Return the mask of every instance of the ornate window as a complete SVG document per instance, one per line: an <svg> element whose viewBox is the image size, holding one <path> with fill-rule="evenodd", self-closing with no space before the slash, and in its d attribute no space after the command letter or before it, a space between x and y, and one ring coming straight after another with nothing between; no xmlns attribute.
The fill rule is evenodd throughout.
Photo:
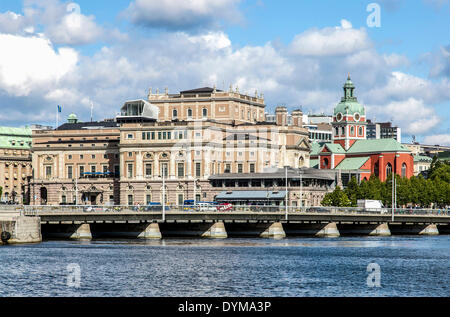
<svg viewBox="0 0 450 317"><path fill-rule="evenodd" d="M173 116L172 114L173 118L173 119L177 119L178 115L178 112L175 108L173 111Z"/></svg>
<svg viewBox="0 0 450 317"><path fill-rule="evenodd" d="M193 113L192 109L188 109L187 114L187 116L190 120L192 118L193 114Z"/></svg>
<svg viewBox="0 0 450 317"><path fill-rule="evenodd" d="M392 166L389 162L386 167L386 176L387 176L393 172Z"/></svg>
<svg viewBox="0 0 450 317"><path fill-rule="evenodd" d="M202 111L202 114L203 118L207 118L208 114L208 111L205 107Z"/></svg>
<svg viewBox="0 0 450 317"><path fill-rule="evenodd" d="M406 163L403 163L402 167L401 174L402 177L406 177L407 175L406 176L407 171L407 167Z"/></svg>

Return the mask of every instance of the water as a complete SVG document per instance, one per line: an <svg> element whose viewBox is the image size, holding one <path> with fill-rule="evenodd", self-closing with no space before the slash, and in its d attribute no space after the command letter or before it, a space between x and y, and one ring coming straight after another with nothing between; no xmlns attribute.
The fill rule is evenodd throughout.
<svg viewBox="0 0 450 317"><path fill-rule="evenodd" d="M171 239L153 242L132 240L96 241L91 242L47 241L37 245L13 246L0 246L0 296L94 296L157 297L161 296L202 297L231 297L254 296L268 297L335 296L450 296L450 236L424 237L410 237L317 239L288 239L279 241L258 239L192 240ZM381 288L371 288L367 286L367 266L371 263L378 263L381 269ZM80 288L68 287L66 281L73 281L67 267L71 262L80 266Z"/></svg>

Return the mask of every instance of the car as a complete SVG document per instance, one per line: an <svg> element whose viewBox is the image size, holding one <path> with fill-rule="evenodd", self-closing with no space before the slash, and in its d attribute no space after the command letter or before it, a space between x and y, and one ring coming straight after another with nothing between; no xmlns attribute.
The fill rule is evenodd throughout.
<svg viewBox="0 0 450 317"><path fill-rule="evenodd" d="M223 203L219 204L216 208L217 208L217 211L222 212L231 212L233 209L233 205L229 203Z"/></svg>
<svg viewBox="0 0 450 317"><path fill-rule="evenodd" d="M199 202L196 206L198 210L204 212L213 211L217 211L217 207L214 204L208 203Z"/></svg>
<svg viewBox="0 0 450 317"><path fill-rule="evenodd" d="M145 207L144 206L144 211L151 212L162 212L163 210L163 206L160 204L152 204ZM165 206L165 208L164 208L166 212L171 211L171 208L169 206Z"/></svg>

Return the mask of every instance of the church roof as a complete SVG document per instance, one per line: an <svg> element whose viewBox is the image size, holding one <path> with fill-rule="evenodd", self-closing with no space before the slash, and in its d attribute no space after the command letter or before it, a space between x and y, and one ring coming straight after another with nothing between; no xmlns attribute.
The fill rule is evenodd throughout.
<svg viewBox="0 0 450 317"><path fill-rule="evenodd" d="M346 152L344 148L339 144L331 143L327 143L322 147L321 152L325 146L331 153L338 154L345 154Z"/></svg>
<svg viewBox="0 0 450 317"><path fill-rule="evenodd" d="M311 148L310 155L313 156L317 156L319 155L321 150L322 150L323 146L324 143L320 143L316 141L315 141L311 144Z"/></svg>
<svg viewBox="0 0 450 317"><path fill-rule="evenodd" d="M335 108L334 113L336 116L338 113L342 113L344 115L348 114L351 115L358 113L364 116L365 114L365 108L361 104L356 101L344 101L340 103L339 103L337 107Z"/></svg>
<svg viewBox="0 0 450 317"><path fill-rule="evenodd" d="M358 112L359 114L365 116L365 107L360 104L354 94L355 87L349 75L347 80L344 86L344 96L341 101L334 110L334 114L335 116L340 113L344 115L348 114L353 115Z"/></svg>
<svg viewBox="0 0 450 317"><path fill-rule="evenodd" d="M317 169L319 165L319 160L317 159L310 159L310 168L313 168Z"/></svg>
<svg viewBox="0 0 450 317"><path fill-rule="evenodd" d="M336 168L336 169L347 170L357 170L361 168L369 159L371 157L356 157L352 158L347 158L342 161Z"/></svg>
<svg viewBox="0 0 450 317"><path fill-rule="evenodd" d="M353 145L347 152L348 154L365 153L393 152L405 152L410 153L411 151L405 146L400 143L394 139L371 139L369 140L357 140Z"/></svg>

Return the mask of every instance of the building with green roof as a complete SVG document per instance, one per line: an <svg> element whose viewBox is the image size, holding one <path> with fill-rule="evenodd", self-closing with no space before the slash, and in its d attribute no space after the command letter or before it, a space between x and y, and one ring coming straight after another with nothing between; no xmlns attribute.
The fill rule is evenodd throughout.
<svg viewBox="0 0 450 317"><path fill-rule="evenodd" d="M366 111L364 106L359 103L354 93L355 87L349 75L344 87L344 96L334 110L333 123L333 142L324 144L319 148L318 144L313 144L310 158L312 162L317 162L317 168L324 169L357 170L361 171L362 179L369 179L371 175L375 175L383 181L393 172L404 177L412 177L414 174L414 159L409 149L394 139L367 139L367 132Z"/></svg>
<svg viewBox="0 0 450 317"><path fill-rule="evenodd" d="M28 184L29 180L32 175L32 161L31 157L32 141L32 132L30 128L0 127L0 185L2 192L0 199L3 202L10 202L23 203L28 201Z"/></svg>

